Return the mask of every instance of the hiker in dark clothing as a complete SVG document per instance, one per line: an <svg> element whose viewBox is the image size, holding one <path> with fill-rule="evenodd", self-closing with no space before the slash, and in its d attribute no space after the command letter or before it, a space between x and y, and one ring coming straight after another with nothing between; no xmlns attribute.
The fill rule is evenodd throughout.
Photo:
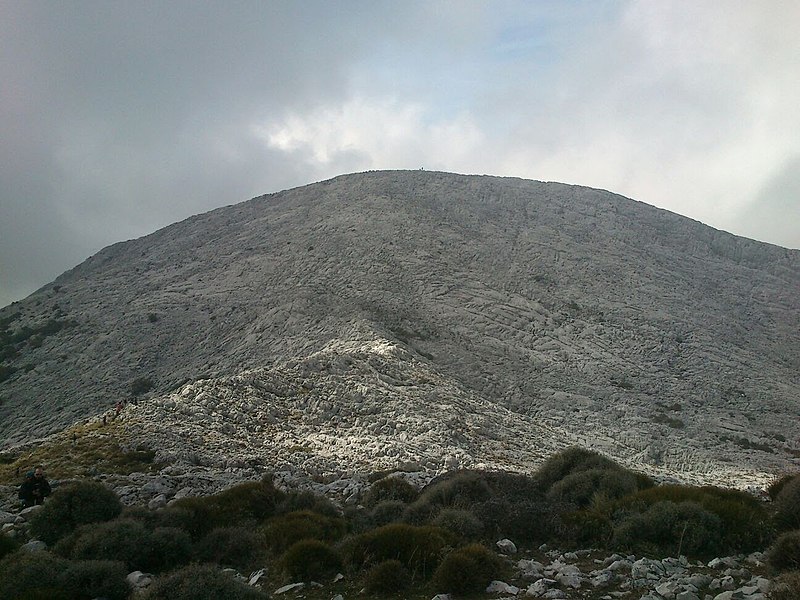
<svg viewBox="0 0 800 600"><path fill-rule="evenodd" d="M20 485L19 496L26 508L35 505L39 505L43 503L45 498L51 493L51 488L48 482L44 477L42 467L37 467L35 471L27 474L24 482Z"/></svg>

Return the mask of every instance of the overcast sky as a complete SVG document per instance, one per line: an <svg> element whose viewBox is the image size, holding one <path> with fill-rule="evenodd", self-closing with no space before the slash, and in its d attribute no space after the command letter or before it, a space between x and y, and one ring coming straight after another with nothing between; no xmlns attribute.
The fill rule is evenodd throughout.
<svg viewBox="0 0 800 600"><path fill-rule="evenodd" d="M737 234L800 249L800 0L788 1L494 1L274 1L240 2L0 0L0 306L20 299L109 244L143 235L196 213L355 170L407 168L504 175L605 188Z"/></svg>

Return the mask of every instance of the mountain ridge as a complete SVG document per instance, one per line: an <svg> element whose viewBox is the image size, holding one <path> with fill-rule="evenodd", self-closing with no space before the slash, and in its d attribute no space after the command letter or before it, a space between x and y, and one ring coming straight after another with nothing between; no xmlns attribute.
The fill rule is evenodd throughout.
<svg viewBox="0 0 800 600"><path fill-rule="evenodd" d="M139 239L111 245L24 300L0 310L0 320L21 314L6 326L10 334L54 320L74 323L40 338L35 348L26 340L4 364L17 370L0 384L0 435L10 444L43 435L100 412L128 394L131 382L145 377L155 385L151 398L163 398L194 381L229 377L253 369L274 368L310 356L337 341L387 340L484 401L552 425L573 436L583 428L608 434L612 456L629 436L637 454L657 464L675 443L702 455L730 447L733 459L763 471L791 467L797 447L789 423L800 397L800 353L795 342L800 326L800 252L741 238L610 192L556 183L419 171L381 171L341 176L197 215Z"/></svg>

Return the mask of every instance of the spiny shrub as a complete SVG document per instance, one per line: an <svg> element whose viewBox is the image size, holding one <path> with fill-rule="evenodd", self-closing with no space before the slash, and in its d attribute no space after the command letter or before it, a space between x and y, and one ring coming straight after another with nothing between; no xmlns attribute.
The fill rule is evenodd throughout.
<svg viewBox="0 0 800 600"><path fill-rule="evenodd" d="M254 569L263 562L266 548L263 537L250 529L239 527L215 528L201 540L197 546L196 556L203 562L210 562L243 570Z"/></svg>
<svg viewBox="0 0 800 600"><path fill-rule="evenodd" d="M538 545L553 540L559 539L564 534L565 528L560 519L560 514L568 508L559 503L546 500L538 494L528 499L519 499L499 498L473 505L470 510L482 523L486 537L497 539L505 537L532 545Z"/></svg>
<svg viewBox="0 0 800 600"><path fill-rule="evenodd" d="M259 590L249 586L245 583L235 580L232 576L211 565L190 565L156 579L149 587L146 593L142 596L142 600L218 600L222 598L226 600L264 600L269 597Z"/></svg>
<svg viewBox="0 0 800 600"><path fill-rule="evenodd" d="M800 596L800 571L795 571L780 575L771 581L768 594L769 600L797 600Z"/></svg>
<svg viewBox="0 0 800 600"><path fill-rule="evenodd" d="M800 479L800 477L796 472L791 474L786 474L778 477L769 484L767 488L767 493L772 500L775 500L786 484L796 479Z"/></svg>
<svg viewBox="0 0 800 600"><path fill-rule="evenodd" d="M620 498L637 490L637 481L633 473L619 469L589 469L571 473L553 484L547 492L547 497L552 500L556 500L574 505L580 509L588 507L594 498L601 495L607 498Z"/></svg>
<svg viewBox="0 0 800 600"><path fill-rule="evenodd" d="M451 532L462 539L471 541L479 539L482 533L483 525L479 519L470 511L450 508L443 508L432 521L432 525L442 528Z"/></svg>
<svg viewBox="0 0 800 600"><path fill-rule="evenodd" d="M379 563L370 568L365 577L365 588L370 592L380 594L393 594L401 592L407 589L411 586L412 580L411 575L407 568L398 560L387 560Z"/></svg>
<svg viewBox="0 0 800 600"><path fill-rule="evenodd" d="M365 496L362 502L366 507L373 507L382 502L387 501L399 501L407 504L413 502L418 497L419 493L415 486L400 477L390 476L379 480L372 484Z"/></svg>
<svg viewBox="0 0 800 600"><path fill-rule="evenodd" d="M62 582L71 593L71 597L84 599L99 598L104 598L108 600L124 600L128 598L130 593L130 588L126 580L128 570L122 562L109 560L87 560L83 561L71 561L62 574Z"/></svg>
<svg viewBox="0 0 800 600"><path fill-rule="evenodd" d="M776 528L782 531L800 529L800 476L796 476L784 484L775 499L774 506L774 520Z"/></svg>
<svg viewBox="0 0 800 600"><path fill-rule="evenodd" d="M294 581L307 581L328 578L333 576L342 569L343 562L341 556L330 545L318 540L303 540L292 545L283 555L280 562L287 575Z"/></svg>
<svg viewBox="0 0 800 600"><path fill-rule="evenodd" d="M769 549L767 553L767 562L773 570L779 573L790 571L800 571L800 531L792 531L780 535Z"/></svg>
<svg viewBox="0 0 800 600"><path fill-rule="evenodd" d="M174 528L160 528L150 531L140 522L122 519L84 527L78 531L69 551L70 558L85 559L109 559L123 561L129 569L150 572L160 572L188 562L191 556L191 542L189 536L184 531ZM67 549L59 547L59 552Z"/></svg>
<svg viewBox="0 0 800 600"><path fill-rule="evenodd" d="M81 525L112 520L120 514L122 506L116 494L101 484L90 481L82 481L57 489L43 506L31 516L30 527L31 535L51 545Z"/></svg>
<svg viewBox="0 0 800 600"><path fill-rule="evenodd" d="M358 570L391 559L398 560L414 573L426 578L434 570L439 561L442 550L453 542L453 535L440 528L429 526L418 526L397 523L390 524L358 535L345 542L344 553L349 564Z"/></svg>
<svg viewBox="0 0 800 600"><path fill-rule="evenodd" d="M503 560L498 555L479 544L473 544L454 550L448 554L437 568L433 576L433 583L437 590L444 592L459 594L469 594L483 592L492 580L500 580L506 577L508 570Z"/></svg>
<svg viewBox="0 0 800 600"><path fill-rule="evenodd" d="M375 526L380 526L395 522L402 521L407 505L401 501L397 500L384 500L375 505L371 512L371 517Z"/></svg>
<svg viewBox="0 0 800 600"><path fill-rule="evenodd" d="M112 561L71 561L55 556L48 552L17 552L0 562L0 598L55 600L68 599L86 599L103 597L109 600L125 600L130 592L126 579L127 571L123 563Z"/></svg>
<svg viewBox="0 0 800 600"><path fill-rule="evenodd" d="M623 470L620 465L596 452L574 446L553 455L544 462L536 472L535 478L543 490L548 490L556 483L572 473L596 469L615 470Z"/></svg>
<svg viewBox="0 0 800 600"><path fill-rule="evenodd" d="M7 555L10 554L18 549L19 545L17 541L4 533L0 533L0 560Z"/></svg>
<svg viewBox="0 0 800 600"><path fill-rule="evenodd" d="M452 474L448 474L433 481L423 489L417 502L439 506L458 507L467 507L476 502L484 501L492 497L492 492L484 477L479 472L467 471L459 471Z"/></svg>
<svg viewBox="0 0 800 600"><path fill-rule="evenodd" d="M26 552L18 551L4 558L0 563L0 598L6 599L27 598L51 598L55 600L67 600L73 598L63 586L63 575L69 564L67 560L53 555L48 552Z"/></svg>
<svg viewBox="0 0 800 600"><path fill-rule="evenodd" d="M280 514L308 510L325 516L334 517L339 517L339 512L335 505L326 497L307 491L293 492L286 493L276 508L275 513Z"/></svg>
<svg viewBox="0 0 800 600"><path fill-rule="evenodd" d="M717 553L721 549L717 535L721 527L721 520L715 515L695 502L684 502L678 503L663 501L650 506L646 511L630 516L615 527L613 541L616 547L623 548L638 554L675 556L682 554L706 557Z"/></svg>
<svg viewBox="0 0 800 600"><path fill-rule="evenodd" d="M311 539L320 541L333 542L341 538L346 533L346 525L343 519L330 517L308 510L303 510L273 517L263 526L267 544L276 553L283 552L298 541Z"/></svg>
<svg viewBox="0 0 800 600"><path fill-rule="evenodd" d="M181 498L159 513L163 525L180 527L189 533L193 539L199 539L217 527L254 525L275 514L278 503L282 501L284 494L275 488L270 480L265 480L243 483L208 497Z"/></svg>
<svg viewBox="0 0 800 600"><path fill-rule="evenodd" d="M721 552L728 554L746 553L762 549L772 538L772 528L767 514L761 502L756 498L742 491L718 488L711 486L696 487L675 485L663 485L640 491L621 499L618 504L618 514L625 514L631 512L641 512L651 505L665 501L675 503L692 502L715 515L719 520L719 529L714 533Z"/></svg>
<svg viewBox="0 0 800 600"><path fill-rule="evenodd" d="M607 547L613 535L613 526L610 518L604 511L582 510L569 512L562 514L562 520L566 528L563 537L572 544L582 547Z"/></svg>

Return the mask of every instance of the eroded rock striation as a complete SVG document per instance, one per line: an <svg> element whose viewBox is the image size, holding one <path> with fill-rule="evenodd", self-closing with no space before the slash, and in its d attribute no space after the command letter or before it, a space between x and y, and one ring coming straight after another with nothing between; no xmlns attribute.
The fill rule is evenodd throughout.
<svg viewBox="0 0 800 600"><path fill-rule="evenodd" d="M354 174L258 198L187 219L148 236L108 247L29 297L0 311L2 339L0 437L8 445L44 436L138 394L135 408L143 437L158 435L164 452L194 445L211 459L232 452L303 463L310 469L328 472L338 460L370 468L396 462L418 463L427 468L482 464L523 469L559 448L574 443L593 447L625 463L684 478L746 485L797 464L798 442L794 421L800 397L800 252L738 237L603 190L526 180L417 171Z"/></svg>

